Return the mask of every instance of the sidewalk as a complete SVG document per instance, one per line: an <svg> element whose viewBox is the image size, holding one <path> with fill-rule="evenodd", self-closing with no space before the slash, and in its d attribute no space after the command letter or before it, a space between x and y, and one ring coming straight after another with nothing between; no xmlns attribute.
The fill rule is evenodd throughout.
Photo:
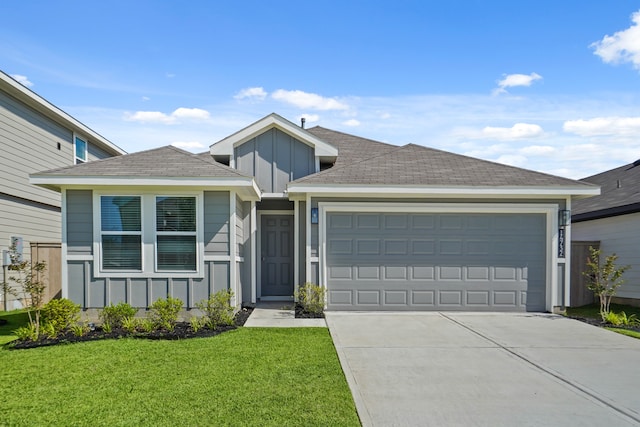
<svg viewBox="0 0 640 427"><path fill-rule="evenodd" d="M325 319L296 319L293 307L293 302L280 301L276 302L259 302L244 325L244 327L327 327Z"/></svg>

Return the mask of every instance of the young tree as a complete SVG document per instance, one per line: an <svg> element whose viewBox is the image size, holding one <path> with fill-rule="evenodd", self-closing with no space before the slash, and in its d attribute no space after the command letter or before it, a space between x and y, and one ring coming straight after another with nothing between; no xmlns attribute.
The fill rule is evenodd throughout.
<svg viewBox="0 0 640 427"><path fill-rule="evenodd" d="M41 311L44 301L46 286L44 279L44 273L46 269L46 262L42 261L34 263L22 260L21 255L17 251L15 243L10 246L9 252L11 260L11 265L7 268L16 274L8 278L18 284L18 290L23 294L29 318L29 323L35 338L40 335L40 317Z"/></svg>
<svg viewBox="0 0 640 427"><path fill-rule="evenodd" d="M587 259L587 269L583 274L587 279L587 288L592 291L598 296L600 304L600 312L603 322L610 311L610 305L612 297L616 294L617 290L624 282L623 275L630 267L629 265L618 267L616 264L618 257L615 253L605 257L604 263L601 263L602 250L589 247L590 254Z"/></svg>

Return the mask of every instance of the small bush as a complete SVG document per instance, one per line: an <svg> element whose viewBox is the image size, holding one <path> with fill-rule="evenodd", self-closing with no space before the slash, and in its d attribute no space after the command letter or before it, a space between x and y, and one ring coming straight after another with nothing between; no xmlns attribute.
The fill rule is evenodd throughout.
<svg viewBox="0 0 640 427"><path fill-rule="evenodd" d="M635 314L629 316L624 312L617 313L610 311L604 316L604 321L612 325L617 326L632 326L632 327L640 325L640 319L637 318Z"/></svg>
<svg viewBox="0 0 640 427"><path fill-rule="evenodd" d="M196 333L202 328L203 324L203 319L196 316L194 316L190 318L190 325L193 332Z"/></svg>
<svg viewBox="0 0 640 427"><path fill-rule="evenodd" d="M311 283L305 283L299 287L295 294L297 302L302 306L303 310L309 313L318 314L322 313L324 311L325 297L325 288Z"/></svg>
<svg viewBox="0 0 640 427"><path fill-rule="evenodd" d="M234 320L234 308L229 304L234 293L230 290L222 290L212 294L208 300L204 300L197 304L197 307L204 312L207 325L212 329L215 329L219 326L223 326L232 325Z"/></svg>
<svg viewBox="0 0 640 427"><path fill-rule="evenodd" d="M90 327L85 323L80 323L71 326L70 329L73 335L77 337L81 337L86 335L90 332Z"/></svg>
<svg viewBox="0 0 640 427"><path fill-rule="evenodd" d="M148 333L152 332L154 329L154 324L150 319L146 318L139 320L139 327L143 332Z"/></svg>
<svg viewBox="0 0 640 427"><path fill-rule="evenodd" d="M122 320L122 328L129 333L135 333L139 323L137 318L131 317L127 317Z"/></svg>
<svg viewBox="0 0 640 427"><path fill-rule="evenodd" d="M112 332L112 327L110 323L104 323L102 327L103 331L104 332L108 334Z"/></svg>
<svg viewBox="0 0 640 427"><path fill-rule="evenodd" d="M52 332L55 335L70 328L74 324L80 320L80 305L76 304L70 300L64 298L62 299L53 299L43 306L42 311L43 322L48 332Z"/></svg>
<svg viewBox="0 0 640 427"><path fill-rule="evenodd" d="M36 341L38 338L38 330L33 323L29 323L25 326L21 327L17 329L13 332L19 340L28 341L26 340Z"/></svg>
<svg viewBox="0 0 640 427"><path fill-rule="evenodd" d="M119 328L123 326L123 321L127 318L131 318L137 313L137 309L133 307L129 304L124 302L121 302L116 305L111 304L103 309L101 311L99 315L105 325L108 324L113 328Z"/></svg>
<svg viewBox="0 0 640 427"><path fill-rule="evenodd" d="M168 331L173 331L177 322L178 314L182 308L183 302L177 298L168 297L167 299L158 299L150 307L151 310L150 317L155 327L167 330Z"/></svg>
<svg viewBox="0 0 640 427"><path fill-rule="evenodd" d="M44 323L41 327L41 335L43 335L47 337L48 338L53 339L57 338L58 335L60 331L58 331L56 327L51 323Z"/></svg>

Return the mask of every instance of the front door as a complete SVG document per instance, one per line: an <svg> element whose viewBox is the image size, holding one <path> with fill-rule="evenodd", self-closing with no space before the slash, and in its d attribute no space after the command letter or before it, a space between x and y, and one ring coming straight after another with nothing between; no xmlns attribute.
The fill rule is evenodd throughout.
<svg viewBox="0 0 640 427"><path fill-rule="evenodd" d="M293 279L294 275L293 267L294 259L293 252L294 242L293 215L261 215L261 295L268 297L281 296L292 297L294 289Z"/></svg>

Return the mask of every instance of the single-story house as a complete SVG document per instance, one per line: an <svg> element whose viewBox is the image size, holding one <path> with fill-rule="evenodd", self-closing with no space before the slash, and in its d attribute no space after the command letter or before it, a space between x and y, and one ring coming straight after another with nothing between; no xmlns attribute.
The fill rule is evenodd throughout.
<svg viewBox="0 0 640 427"><path fill-rule="evenodd" d="M632 267L623 276L626 281L617 291L616 301L627 304L640 305L640 159L632 163L582 179L581 181L601 186L601 195L592 198L576 201L572 211L573 232L572 237L574 242L586 241L593 242L598 242L604 256L615 252L618 256L617 265L628 265Z"/></svg>
<svg viewBox="0 0 640 427"><path fill-rule="evenodd" d="M599 194L598 186L415 145L395 146L319 127L305 129L273 113L212 145L208 153L192 154L170 146L31 175L31 183L63 193L63 295L90 309L121 301L145 308L156 299L170 295L182 299L187 309L219 289L233 289L236 304L268 300L292 300L296 286L309 281L327 288L327 310L429 310L550 311L568 304L568 250L561 239L570 237L558 223L575 199Z"/></svg>

